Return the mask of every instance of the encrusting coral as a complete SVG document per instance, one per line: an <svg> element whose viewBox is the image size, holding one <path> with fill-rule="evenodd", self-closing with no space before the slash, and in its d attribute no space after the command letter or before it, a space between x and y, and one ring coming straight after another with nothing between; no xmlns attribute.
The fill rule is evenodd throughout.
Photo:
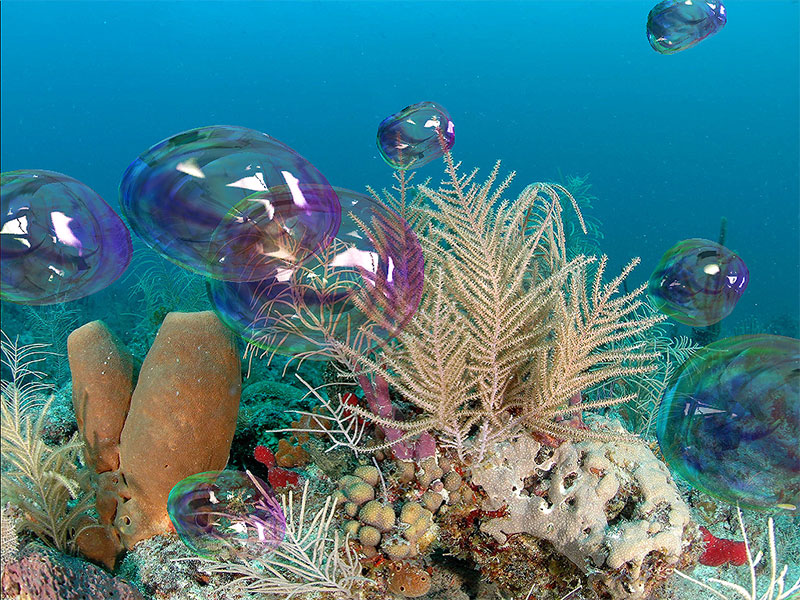
<svg viewBox="0 0 800 600"><path fill-rule="evenodd" d="M99 568L73 557L64 555L35 544L30 544L21 553L19 557L6 565L2 577L2 591L6 594L23 599L52 600L83 600L87 599L122 600L144 600L142 594L133 586L122 579L116 578Z"/></svg>

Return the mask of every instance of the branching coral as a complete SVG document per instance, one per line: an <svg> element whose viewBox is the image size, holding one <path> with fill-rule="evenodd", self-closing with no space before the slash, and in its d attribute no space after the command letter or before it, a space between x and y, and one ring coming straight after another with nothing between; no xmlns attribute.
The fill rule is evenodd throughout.
<svg viewBox="0 0 800 600"><path fill-rule="evenodd" d="M654 369L657 352L648 351L640 335L663 319L653 314L641 315L643 286L619 296L618 291L638 260L632 261L607 284L602 280L607 258L568 255L561 201L571 201L582 228L584 222L574 199L562 185L530 184L514 202L501 199L514 175L499 181L499 162L483 183L476 182L477 170L463 175L448 152L445 156L445 182L437 189L421 184L411 199L405 174L397 175L396 193L373 194L373 200L387 208L387 212L414 225L423 247L426 276L421 305L405 328L389 344L380 339L380 332L397 332L402 299L379 296L389 286L366 286L350 298L364 316L359 321L336 307L326 315L299 301L308 293L321 298L333 292L324 287L326 270L302 284L302 267L292 272L303 292L267 301L258 316L274 313L285 316L274 320L273 343L292 336L317 345L301 356L327 356L359 379L370 408L353 407L353 411L379 425L386 436L385 446L410 457L417 450L402 447L405 441L431 432L441 446L453 447L463 458L468 438L478 433L478 458L492 445L523 429L534 430L558 439L608 438L578 426L581 411L603 408L633 399L633 394L589 400L581 394L612 380L644 374ZM387 219L359 225L377 248L401 247L408 242ZM391 388L420 413L410 419L396 413L388 397Z"/></svg>

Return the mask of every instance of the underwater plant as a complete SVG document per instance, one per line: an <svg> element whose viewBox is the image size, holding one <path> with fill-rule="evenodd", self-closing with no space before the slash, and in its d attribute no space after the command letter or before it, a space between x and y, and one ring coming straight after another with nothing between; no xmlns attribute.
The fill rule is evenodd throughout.
<svg viewBox="0 0 800 600"><path fill-rule="evenodd" d="M18 341L12 341L3 331L2 336L2 365L10 377L2 380L1 428L2 478L2 503L9 502L20 509L25 517L17 523L18 530L31 531L46 544L60 551L69 553L75 550L75 541L80 531L80 522L91 506L93 495L83 492L86 474L80 470L78 460L84 445L76 433L65 445L49 446L42 439L42 429L52 398L47 399L46 394L53 388L42 380L45 374L36 369L36 364L46 359L45 344L19 345Z"/></svg>
<svg viewBox="0 0 800 600"><path fill-rule="evenodd" d="M130 269L126 275L126 281L131 281L133 296L139 305L138 310L134 313L136 337L144 338L148 343L152 343L156 332L167 313L174 311L200 311L207 308L205 286L202 278L183 269L178 268L148 249L139 247L134 250L134 260L135 268Z"/></svg>
<svg viewBox="0 0 800 600"><path fill-rule="evenodd" d="M599 397L612 393L615 385L627 392L633 392L633 398L619 407L619 413L624 419L629 430L648 439L655 437L655 422L663 394L674 372L699 349L698 345L685 336L671 337L660 327L655 327L642 335L640 339L651 351L659 354L660 358L654 371L611 382L595 390Z"/></svg>
<svg viewBox="0 0 800 600"><path fill-rule="evenodd" d="M69 333L80 324L80 316L81 310L76 306L77 302L39 306L23 305L26 315L25 330L32 334L32 338L46 344L50 349L47 355L45 365L47 374L59 385L69 378L69 367L66 352L66 341Z"/></svg>
<svg viewBox="0 0 800 600"><path fill-rule="evenodd" d="M589 174L581 176L575 175L562 176L559 172L559 179L562 185L574 199L581 212L584 226L586 231L584 232L577 214L569 213L564 215L565 225L565 234L569 256L573 257L579 254L595 255L600 253L600 242L604 237L600 220L590 214L598 198L591 190L592 184L588 182Z"/></svg>

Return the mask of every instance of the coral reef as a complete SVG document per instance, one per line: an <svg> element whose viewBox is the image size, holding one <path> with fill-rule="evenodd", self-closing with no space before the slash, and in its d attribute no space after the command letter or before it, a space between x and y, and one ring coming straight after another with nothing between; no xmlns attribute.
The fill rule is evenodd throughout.
<svg viewBox="0 0 800 600"><path fill-rule="evenodd" d="M309 314L301 301L276 322L274 335L296 335L301 324L318 346L295 357L311 379L298 378L308 391L278 382L277 368L254 361L254 347L245 352L249 382L243 393L237 341L213 313L166 313L158 290L139 284L153 324L164 320L141 366L105 324L96 320L74 331L68 341L75 415L83 442L72 440L62 476L48 486L61 486L59 514L71 510L68 530L33 531L64 551L77 551L112 571L123 548L130 552L120 568L149 596L174 600L265 597L330 600L377 600L421 597L465 600L465 589L481 598L621 600L650 600L675 570L692 568L703 551L703 538L668 471L644 441L628 433L617 421L593 413L620 408L639 434L650 432L655 401L672 369L694 347L668 338L658 326L662 319L642 304L643 285L629 292L625 283L637 260L604 282L607 259L583 254L593 246L574 242L573 233L587 228L577 202L562 185L532 184L513 203L501 199L512 178L498 181L498 165L482 183L446 155L443 185L410 187L408 173L396 174L397 187L372 200L419 231L427 274L418 311L399 331L400 308L380 297L380 286L357 288L352 303L361 313ZM254 561L241 557L191 557L170 531L165 501L174 484L190 475L227 466L260 474L280 493L287 531L282 544ZM41 568L23 556L8 576L17 593L28 593ZM82 445L95 496L96 519L86 513L91 494L78 495L82 473L75 461ZM41 424L17 419L17 430L41 435ZM363 236L385 243L374 223L362 223ZM569 184L590 202L589 187L578 178ZM310 369L307 358L328 360L323 368ZM566 202L576 209L574 218L564 220ZM312 292L326 294L325 277Z"/></svg>
<svg viewBox="0 0 800 600"><path fill-rule="evenodd" d="M634 400L634 395L617 389L613 383L653 373L659 352L642 340L662 319L646 309L640 299L644 287L617 295L636 260L604 284L605 258L588 257L568 249L561 201L576 203L563 186L532 184L513 203L499 201L511 178L498 183L497 165L483 184L475 181L476 171L463 175L448 153L445 157L447 179L438 191L423 184L409 200L409 176L397 173L396 194L373 195L373 200L397 211L422 233L427 273L421 305L411 321L391 341L380 340L381 332L396 331L388 305L367 285L353 301L368 319L351 328L333 322L352 318L347 314L308 314L302 301L295 308L298 320L277 320L274 335L297 335L298 322L320 340L318 348L296 357L332 360L325 375L328 398L307 384L320 405L313 411L290 409L301 419L273 433L291 433L294 443L279 441L281 460L295 468L308 456L315 462L337 464L317 450L320 437L327 438L333 455L352 450L358 464L336 480L335 505L323 509L343 544L314 555L314 573L345 560L339 570L353 574L356 556L372 583L363 588L352 579L308 578L307 591L334 591L345 597L425 594L443 580L434 551L438 546L467 560L502 593L565 593L563 582L577 583L594 598L643 599L677 567L688 567L700 552L700 537L665 468L646 446L617 425L582 418L586 411L605 409ZM295 566L278 563L268 573L251 564L202 562L211 571L241 575L231 587L274 593L299 590L284 579L297 573ZM329 469L313 464L306 467L305 506L309 480L325 484ZM358 458L365 451L377 459L371 466ZM271 470L274 458L256 451ZM355 380L361 390L343 392ZM364 223L364 235L379 239ZM610 385L602 395L591 392Z"/></svg>

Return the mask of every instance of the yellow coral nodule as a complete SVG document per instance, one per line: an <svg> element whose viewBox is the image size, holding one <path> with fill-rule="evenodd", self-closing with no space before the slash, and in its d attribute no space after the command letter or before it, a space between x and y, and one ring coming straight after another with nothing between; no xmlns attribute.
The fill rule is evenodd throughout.
<svg viewBox="0 0 800 600"><path fill-rule="evenodd" d="M385 504L377 500L371 500L362 507L359 513L359 518L363 523L374 527L383 532L391 530L395 523L395 514L391 505Z"/></svg>

